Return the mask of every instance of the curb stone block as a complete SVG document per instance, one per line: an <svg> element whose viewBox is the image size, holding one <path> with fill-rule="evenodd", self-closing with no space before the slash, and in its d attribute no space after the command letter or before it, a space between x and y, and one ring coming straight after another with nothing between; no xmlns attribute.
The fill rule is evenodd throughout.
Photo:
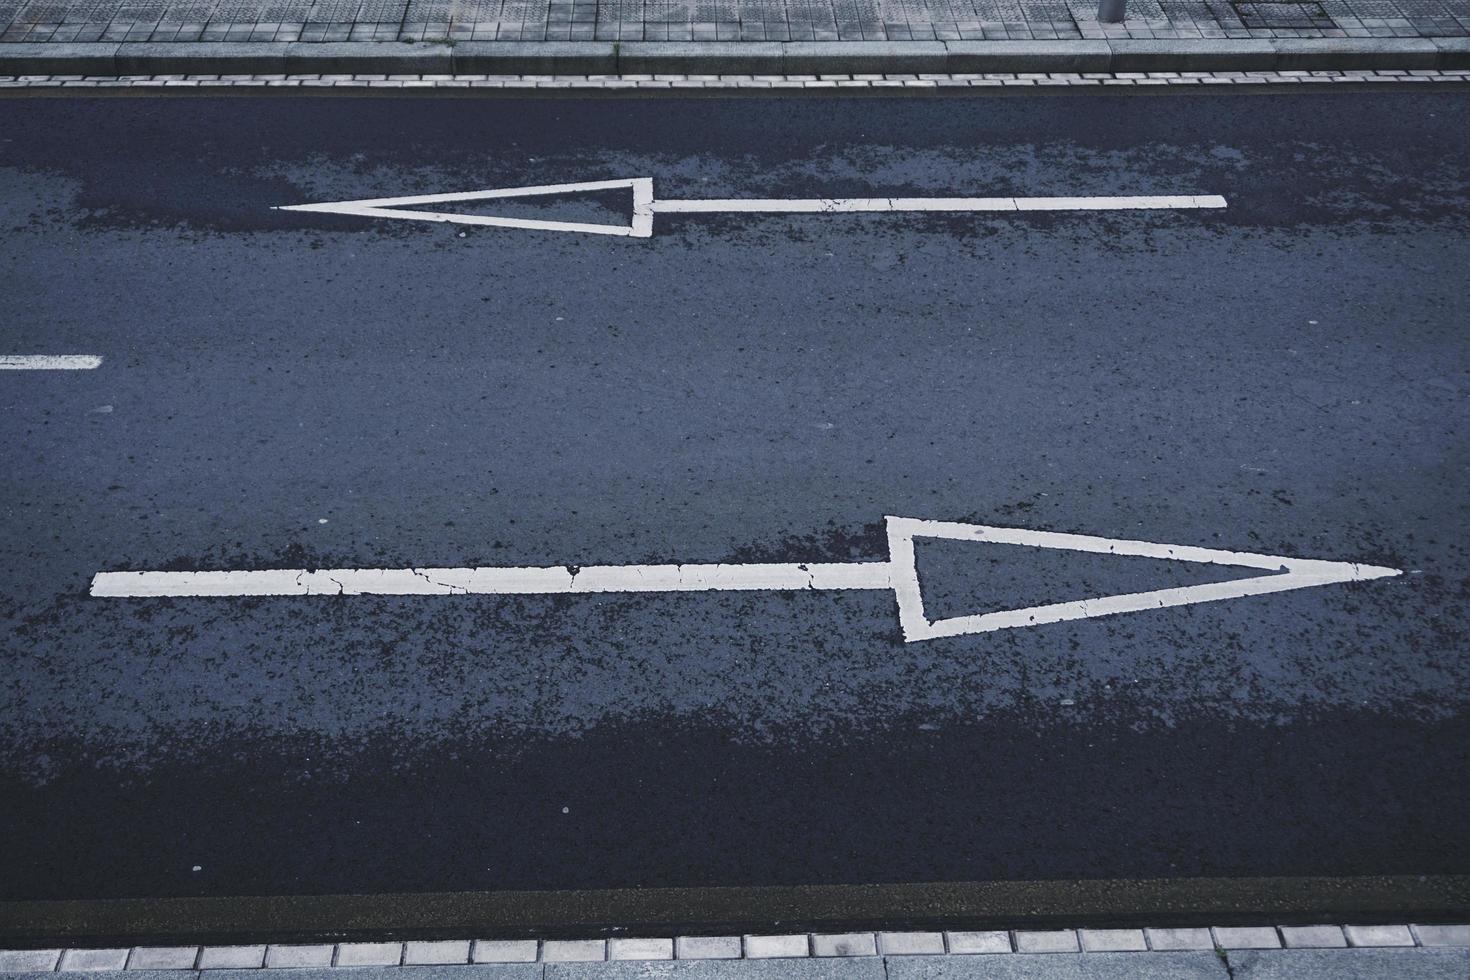
<svg viewBox="0 0 1470 980"><path fill-rule="evenodd" d="M1415 925L1410 927L1420 944L1427 947L1456 946L1470 947L1470 925Z"/></svg>
<svg viewBox="0 0 1470 980"><path fill-rule="evenodd" d="M1414 939L1407 926L1399 925L1348 925L1343 928L1349 945L1355 947L1402 947L1415 945Z"/></svg>
<svg viewBox="0 0 1470 980"><path fill-rule="evenodd" d="M277 42L198 42L183 44L176 43L124 42L118 46L115 56L116 72L125 75L244 73L285 73L287 69L286 55L291 45ZM305 71L293 63L292 70Z"/></svg>
<svg viewBox="0 0 1470 980"><path fill-rule="evenodd" d="M405 943L403 961L404 965L457 965L469 963L470 945L468 941L450 941L413 941Z"/></svg>
<svg viewBox="0 0 1470 980"><path fill-rule="evenodd" d="M127 948L109 948L105 949L68 949L63 953L58 970L62 972L75 971L114 971L124 969L129 953Z"/></svg>
<svg viewBox="0 0 1470 980"><path fill-rule="evenodd" d="M198 962L198 969L256 969L263 965L266 949L264 945L239 945L235 946L224 946L204 947L201 951Z"/></svg>
<svg viewBox="0 0 1470 980"><path fill-rule="evenodd" d="M1148 947L1143 931L1139 929L1079 929L1078 934L1082 949L1086 951L1126 952L1146 951Z"/></svg>
<svg viewBox="0 0 1470 980"><path fill-rule="evenodd" d="M538 952L538 940L477 940L472 944L471 961L476 964L493 963L519 963L536 961Z"/></svg>
<svg viewBox="0 0 1470 980"><path fill-rule="evenodd" d="M676 942L676 955L678 959L739 959L742 954L741 938L737 936L725 936L723 937L677 937Z"/></svg>
<svg viewBox="0 0 1470 980"><path fill-rule="evenodd" d="M336 966L396 966L402 963L403 949L401 943L378 943L360 942L338 944L336 962Z"/></svg>
<svg viewBox="0 0 1470 980"><path fill-rule="evenodd" d="M271 945L267 950L265 964L267 968L325 968L331 966L335 947L329 943L315 945Z"/></svg>
<svg viewBox="0 0 1470 980"><path fill-rule="evenodd" d="M585 962L602 961L606 959L606 946L604 940L547 940L542 946L542 959L546 962Z"/></svg>
<svg viewBox="0 0 1470 980"><path fill-rule="evenodd" d="M945 42L901 41L785 42L783 72L787 74L862 74L941 73L947 71L948 51Z"/></svg>
<svg viewBox="0 0 1470 980"><path fill-rule="evenodd" d="M754 959L761 958L790 958L805 957L809 955L808 938L804 933L796 935L744 935L744 950L746 958Z"/></svg>
<svg viewBox="0 0 1470 980"><path fill-rule="evenodd" d="M876 956L876 945L874 933L847 933L845 934L813 934L811 938L813 955L819 957Z"/></svg>
<svg viewBox="0 0 1470 980"><path fill-rule="evenodd" d="M1017 953L1074 953L1080 951L1077 934L1072 930L1018 930L1015 934Z"/></svg>
<svg viewBox="0 0 1470 980"><path fill-rule="evenodd" d="M617 72L625 74L782 74L785 70L785 45L781 42L681 42L635 41L620 44L617 55Z"/></svg>
<svg viewBox="0 0 1470 980"><path fill-rule="evenodd" d="M1214 940L1208 928L1175 928L1153 929L1145 929L1150 948L1154 950L1210 950L1214 948Z"/></svg>
<svg viewBox="0 0 1470 980"><path fill-rule="evenodd" d="M6 42L0 45L0 74L13 75L86 74L110 75L123 74L116 69L115 54L120 45L116 42L74 43L28 42Z"/></svg>
<svg viewBox="0 0 1470 980"><path fill-rule="evenodd" d="M141 947L132 949L125 968L129 970L192 970L199 955L199 947L193 945L187 947Z"/></svg>
<svg viewBox="0 0 1470 980"><path fill-rule="evenodd" d="M926 955L943 954L945 950L943 934L938 932L883 932L878 934L878 950L883 955Z"/></svg>
<svg viewBox="0 0 1470 980"><path fill-rule="evenodd" d="M558 74L589 75L618 73L618 46L611 42L554 42L471 41L454 43L452 50L452 70L457 73L507 75L530 74Z"/></svg>
<svg viewBox="0 0 1470 980"><path fill-rule="evenodd" d="M1276 51L1276 68L1282 70L1330 70L1382 68L1387 69L1432 69L1440 64L1440 52L1432 40L1412 38L1277 38L1268 42Z"/></svg>
<svg viewBox="0 0 1470 980"><path fill-rule="evenodd" d="M1116 39L1107 41L1112 53L1110 71L1235 71L1268 70L1276 67L1277 53L1271 41L1263 39L1210 39L1206 40L1184 39Z"/></svg>
<svg viewBox="0 0 1470 980"><path fill-rule="evenodd" d="M1009 933L1005 931L954 931L946 933L946 938L950 952L958 954L983 954L1008 953L1012 951Z"/></svg>
<svg viewBox="0 0 1470 980"><path fill-rule="evenodd" d="M1470 68L1470 37L1448 37L1431 39L1438 52L1438 67L1445 69L1461 69Z"/></svg>
<svg viewBox="0 0 1470 980"><path fill-rule="evenodd" d="M1105 40L1032 41L998 41L944 41L947 52L947 71L954 73L983 72L1007 73L1012 72L1106 72L1110 70L1112 50Z"/></svg>
<svg viewBox="0 0 1470 980"><path fill-rule="evenodd" d="M612 960L647 961L658 960L671 960L673 956L673 940L666 938L615 938L607 941L607 959Z"/></svg>
<svg viewBox="0 0 1470 980"><path fill-rule="evenodd" d="M37 972L53 972L63 951L59 949L42 949L40 950L0 950L0 972L8 973Z"/></svg>
<svg viewBox="0 0 1470 980"><path fill-rule="evenodd" d="M1315 926L1280 927L1280 932L1286 948L1339 948L1347 946L1341 927L1333 925L1319 925Z"/></svg>
<svg viewBox="0 0 1470 980"><path fill-rule="evenodd" d="M1220 948L1229 950L1250 949L1274 949L1281 948L1281 940L1273 927L1217 927L1212 930L1216 943Z"/></svg>

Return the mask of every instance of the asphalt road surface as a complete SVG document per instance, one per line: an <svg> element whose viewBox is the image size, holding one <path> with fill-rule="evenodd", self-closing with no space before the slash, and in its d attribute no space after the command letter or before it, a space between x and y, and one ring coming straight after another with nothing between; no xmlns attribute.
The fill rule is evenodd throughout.
<svg viewBox="0 0 1470 980"><path fill-rule="evenodd" d="M737 886L1470 875L1470 552L1470 340L1470 101L1449 93L1308 95L814 100L17 99L0 102L0 355L100 355L95 370L0 371L0 897L7 901ZM887 515L1391 567L1399 576L906 642L893 589L523 595L96 596L97 572L542 567L571 577L594 565L886 562ZM1223 195L1225 209L951 214L657 214L647 239L274 210L274 206L650 176L658 199ZM927 616L954 617L1261 575L1261 569L927 538L914 551ZM627 226L630 191L425 208Z"/></svg>

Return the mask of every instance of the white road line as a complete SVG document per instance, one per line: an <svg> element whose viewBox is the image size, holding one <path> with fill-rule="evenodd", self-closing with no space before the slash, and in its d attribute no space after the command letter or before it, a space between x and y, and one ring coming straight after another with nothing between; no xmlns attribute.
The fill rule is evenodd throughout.
<svg viewBox="0 0 1470 980"><path fill-rule="evenodd" d="M819 214L870 212L892 213L915 212L981 213L986 212L1219 209L1228 206L1224 197L1217 195L1133 196L872 198L655 200L652 177L622 179L335 202L278 206L274 210L324 213L524 229L572 232L638 238L651 238L655 213L790 213ZM420 205L573 194L626 188L633 193L632 217L627 225L571 222L419 210Z"/></svg>
<svg viewBox="0 0 1470 980"><path fill-rule="evenodd" d="M0 370L86 370L95 369L101 365L103 358L97 355L0 355Z"/></svg>
<svg viewBox="0 0 1470 980"><path fill-rule="evenodd" d="M833 563L689 564L308 570L304 569L100 572L91 580L91 596L111 598L269 596L410 596L570 594L732 591L893 590L904 640L915 641L1266 594L1315 586L1398 576L1398 569L1353 563L1305 559L1023 529L887 517L888 560ZM934 538L1254 568L1268 573L1251 578L1081 600L933 620L925 613L915 560L914 539Z"/></svg>
<svg viewBox="0 0 1470 980"><path fill-rule="evenodd" d="M1011 212L1031 210L1123 210L1224 208L1227 204L1222 196L1179 196L988 198L854 198L832 199L719 199L655 200L652 204L654 213L782 213L897 212Z"/></svg>

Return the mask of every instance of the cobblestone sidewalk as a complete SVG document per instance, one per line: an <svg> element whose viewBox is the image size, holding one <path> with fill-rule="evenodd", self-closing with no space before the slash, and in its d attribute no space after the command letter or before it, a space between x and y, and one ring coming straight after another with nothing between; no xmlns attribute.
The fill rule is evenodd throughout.
<svg viewBox="0 0 1470 980"><path fill-rule="evenodd" d="M1127 23L1103 25L1096 20L1096 0L0 0L0 42L89 42L572 41L812 41L1057 40L1095 38L1145 38L1470 37L1470 0L1130 0Z"/></svg>

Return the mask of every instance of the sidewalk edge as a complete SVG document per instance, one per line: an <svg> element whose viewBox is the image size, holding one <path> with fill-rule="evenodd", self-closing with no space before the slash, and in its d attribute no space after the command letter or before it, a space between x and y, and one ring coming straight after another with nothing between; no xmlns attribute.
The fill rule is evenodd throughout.
<svg viewBox="0 0 1470 980"><path fill-rule="evenodd" d="M1340 70L1470 68L1470 38L1279 38L1275 39L1067 40L1062 41L660 42L216 42L0 43L0 74L11 75L305 74L328 73L552 75L703 74L835 75L920 73Z"/></svg>

